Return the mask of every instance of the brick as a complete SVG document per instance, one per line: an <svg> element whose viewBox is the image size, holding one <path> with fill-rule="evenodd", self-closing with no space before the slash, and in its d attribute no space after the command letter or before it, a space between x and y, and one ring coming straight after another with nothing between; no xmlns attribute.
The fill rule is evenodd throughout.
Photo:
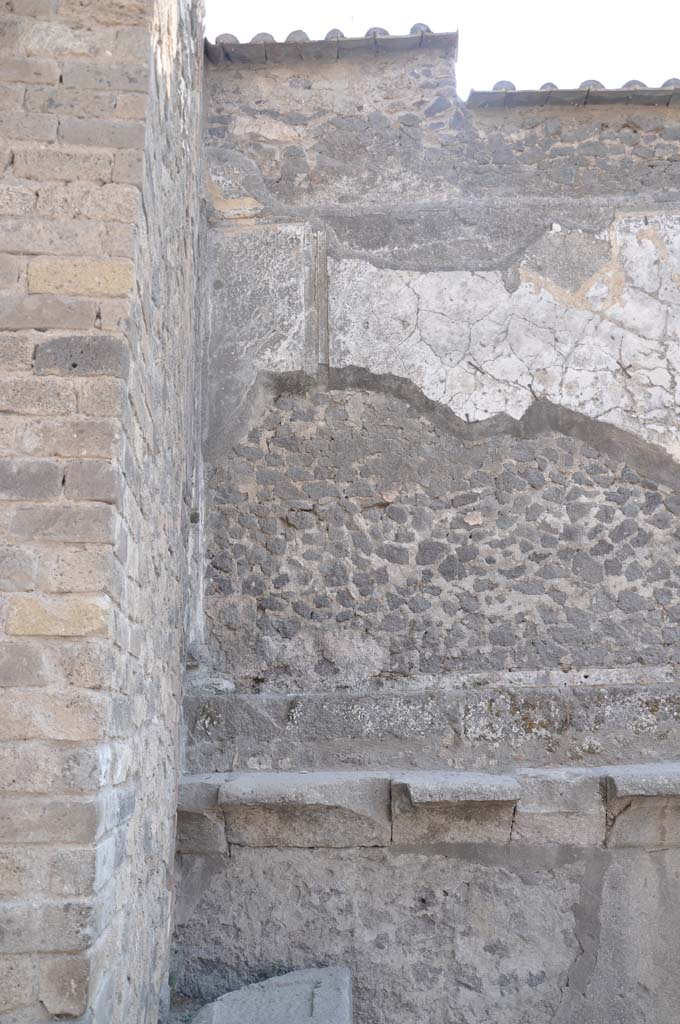
<svg viewBox="0 0 680 1024"><path fill-rule="evenodd" d="M13 52L18 55L22 49L22 34L23 20L18 18L4 17L0 19L0 53L9 55Z"/></svg>
<svg viewBox="0 0 680 1024"><path fill-rule="evenodd" d="M0 297L0 321L7 330L20 330L26 328L33 328L45 330L54 329L75 329L86 330L93 327L96 315L96 304L91 300L69 297L49 295L40 295L20 296L6 295Z"/></svg>
<svg viewBox="0 0 680 1024"><path fill-rule="evenodd" d="M62 1017L71 1017L83 1014L88 1006L90 983L90 962L87 956L53 958L40 964L39 996L40 1002L50 1014Z"/></svg>
<svg viewBox="0 0 680 1024"><path fill-rule="evenodd" d="M83 896L92 894L96 878L96 852L94 847L82 849L65 848L53 850L42 846L25 847L19 846L0 846L0 897L5 898L19 897L30 891L35 896Z"/></svg>
<svg viewBox="0 0 680 1024"><path fill-rule="evenodd" d="M107 4L102 4L101 0L62 0L60 7L60 16L73 21L82 21L86 24L110 25L129 25L148 26L150 18L149 5L143 0L111 0Z"/></svg>
<svg viewBox="0 0 680 1024"><path fill-rule="evenodd" d="M7 687L0 692L0 741L33 740L86 741L102 739L106 734L110 711L110 700L105 696L85 690L50 691L34 687L27 690Z"/></svg>
<svg viewBox="0 0 680 1024"><path fill-rule="evenodd" d="M138 150L123 150L116 154L113 170L113 182L128 183L140 186L143 178L143 154Z"/></svg>
<svg viewBox="0 0 680 1024"><path fill-rule="evenodd" d="M80 593L105 591L110 594L118 570L111 547L98 550L88 546L87 548L57 549L49 548L41 549L37 554L35 581L35 589L46 592L65 593L76 592Z"/></svg>
<svg viewBox="0 0 680 1024"><path fill-rule="evenodd" d="M32 260L28 267L28 292L93 296L123 296L128 294L132 288L134 280L134 267L132 261L119 259L111 260L63 259L41 256Z"/></svg>
<svg viewBox="0 0 680 1024"><path fill-rule="evenodd" d="M108 598L89 595L60 595L20 594L7 599L6 633L11 636L108 636L110 631L110 603Z"/></svg>
<svg viewBox="0 0 680 1024"><path fill-rule="evenodd" d="M54 374L76 376L103 376L127 377L129 366L129 350L125 340L114 336L93 334L86 336L75 336L71 335L54 338L37 346L34 358L34 366L36 374Z"/></svg>
<svg viewBox="0 0 680 1024"><path fill-rule="evenodd" d="M108 458L114 454L120 438L120 426L116 421L93 416L80 419L44 419L20 417L6 415L0 418L0 451L10 451L25 455L77 458L89 457Z"/></svg>
<svg viewBox="0 0 680 1024"><path fill-rule="evenodd" d="M116 97L115 108L115 116L117 117L142 121L146 118L147 96L142 93L124 93Z"/></svg>
<svg viewBox="0 0 680 1024"><path fill-rule="evenodd" d="M46 642L42 640L22 640L0 641L0 687L39 687L50 685L64 688L71 686L89 690L110 689L115 684L111 645L107 641L97 640L64 641Z"/></svg>
<svg viewBox="0 0 680 1024"><path fill-rule="evenodd" d="M92 500L115 504L120 501L122 494L122 478L119 470L108 461L85 460L68 463L66 468L65 485L65 495L68 499L79 500Z"/></svg>
<svg viewBox="0 0 680 1024"><path fill-rule="evenodd" d="M80 382L77 386L78 396L78 410L81 414L97 416L102 415L118 417L123 417L126 405L127 393L125 386L122 381L116 378L104 378L91 379Z"/></svg>
<svg viewBox="0 0 680 1024"><path fill-rule="evenodd" d="M61 496L64 470L60 463L44 459L22 459L0 458L0 500L47 500Z"/></svg>
<svg viewBox="0 0 680 1024"><path fill-rule="evenodd" d="M0 1012L15 1010L31 1005L37 998L38 985L37 974L39 966L35 957L28 955L0 956Z"/></svg>
<svg viewBox="0 0 680 1024"><path fill-rule="evenodd" d="M31 84L56 84L59 80L59 66L55 60L49 59L42 60L4 57L0 64L0 81L17 82Z"/></svg>
<svg viewBox="0 0 680 1024"><path fill-rule="evenodd" d="M121 120L110 120L63 117L59 123L59 137L68 144L91 146L102 146L125 149L143 148L144 142L145 127L143 123L137 122L128 122Z"/></svg>
<svg viewBox="0 0 680 1024"><path fill-rule="evenodd" d="M25 216L32 212L36 204L36 193L34 189L21 185L14 185L2 183L0 187L0 216Z"/></svg>
<svg viewBox="0 0 680 1024"><path fill-rule="evenodd" d="M4 793L46 793L95 792L106 782L107 768L107 756L104 748L90 747L64 747L60 745L21 741L0 744L0 774Z"/></svg>
<svg viewBox="0 0 680 1024"><path fill-rule="evenodd" d="M27 140L33 140L41 142L47 142L55 139L57 130L57 118L50 114L3 111L0 114L0 132L6 139Z"/></svg>
<svg viewBox="0 0 680 1024"><path fill-rule="evenodd" d="M147 66L120 63L120 64L104 62L100 64L67 61L63 65L63 87L70 88L121 91L146 92L148 88L149 70Z"/></svg>
<svg viewBox="0 0 680 1024"><path fill-rule="evenodd" d="M92 90L70 89L48 86L37 86L26 89L25 106L28 111L87 117L112 115L116 106L116 97L114 93Z"/></svg>
<svg viewBox="0 0 680 1024"><path fill-rule="evenodd" d="M36 643L23 641L0 642L0 687L21 687L44 686L51 682L49 667L47 656L48 652Z"/></svg>
<svg viewBox="0 0 680 1024"><path fill-rule="evenodd" d="M16 412L25 415L63 415L76 411L76 398L73 384L69 381L53 379L39 379L23 377L6 377L0 380L0 412Z"/></svg>
<svg viewBox="0 0 680 1024"><path fill-rule="evenodd" d="M102 253L111 256L118 256L129 258L135 251L136 226L130 223L110 222L101 225L103 233ZM119 301L114 299L109 301Z"/></svg>
<svg viewBox="0 0 680 1024"><path fill-rule="evenodd" d="M32 553L15 546L0 545L0 591L23 591L33 589L36 570L36 558Z"/></svg>
<svg viewBox="0 0 680 1024"><path fill-rule="evenodd" d="M103 28L79 28L55 21L50 21L28 24L22 32L22 41L28 56L48 57L100 57L105 59L114 49L116 36L114 30Z"/></svg>
<svg viewBox="0 0 680 1024"><path fill-rule="evenodd" d="M103 808L100 800L92 798L31 797L0 797L0 843L34 843L38 844L69 843L90 843L98 837L103 817Z"/></svg>
<svg viewBox="0 0 680 1024"><path fill-rule="evenodd" d="M0 221L0 250L12 253L24 253L30 255L71 255L99 257L107 252L106 242L109 225L101 225L92 221L58 221L22 218L5 218Z"/></svg>
<svg viewBox="0 0 680 1024"><path fill-rule="evenodd" d="M20 258L5 254L0 254L0 290L16 290L24 270L25 262Z"/></svg>
<svg viewBox="0 0 680 1024"><path fill-rule="evenodd" d="M3 372L15 370L27 370L31 368L35 342L32 336L26 333L0 333L0 367Z"/></svg>
<svg viewBox="0 0 680 1024"><path fill-rule="evenodd" d="M109 543L113 540L114 522L114 513L110 505L70 505L63 503L59 505L15 506L11 509L8 532L10 540L39 542L44 541L63 541L77 543Z"/></svg>
<svg viewBox="0 0 680 1024"><path fill-rule="evenodd" d="M111 184L101 186L81 183L73 183L65 185L40 185L37 195L36 211L40 216L57 219L66 218L76 218L95 219L99 221L119 221L127 223L137 223L140 206L140 194L138 189L132 186Z"/></svg>
<svg viewBox="0 0 680 1024"><path fill-rule="evenodd" d="M66 952L86 949L96 937L96 909L91 904L73 900L68 902L52 902L38 903L34 901L0 904L0 915L4 926L0 932L0 953L41 952Z"/></svg>
<svg viewBox="0 0 680 1024"><path fill-rule="evenodd" d="M4 84L0 84L0 111L7 111L20 109L24 104L24 100L26 89L25 85Z"/></svg>
<svg viewBox="0 0 680 1024"><path fill-rule="evenodd" d="M86 150L71 150L55 147L14 147L14 173L19 178L34 180L76 181L80 179L105 183L111 180L113 165L113 158L111 154L102 152L93 152Z"/></svg>

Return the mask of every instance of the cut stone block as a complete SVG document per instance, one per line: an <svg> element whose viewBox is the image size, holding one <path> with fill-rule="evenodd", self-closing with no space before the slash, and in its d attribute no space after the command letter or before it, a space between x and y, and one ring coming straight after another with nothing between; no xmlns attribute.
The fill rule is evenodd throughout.
<svg viewBox="0 0 680 1024"><path fill-rule="evenodd" d="M668 762L666 763L619 766L607 769L607 786L609 795L617 798L653 796L680 796L680 762Z"/></svg>
<svg viewBox="0 0 680 1024"><path fill-rule="evenodd" d="M386 845L390 843L389 778L376 773L315 772L309 774L260 772L225 776L219 790L219 804L224 809L227 840L233 843L252 846L315 846L334 847Z"/></svg>
<svg viewBox="0 0 680 1024"><path fill-rule="evenodd" d="M578 846L597 846L603 842L605 831L605 806L599 773L595 771L560 769L550 770L528 769L520 772L521 796L516 808L511 841L523 843L557 843Z"/></svg>
<svg viewBox="0 0 680 1024"><path fill-rule="evenodd" d="M606 841L607 847L639 847L657 850L680 846L680 799L671 797L633 797L608 804L608 829Z"/></svg>
<svg viewBox="0 0 680 1024"><path fill-rule="evenodd" d="M478 773L432 772L413 772L395 776L392 781L393 841L397 843L482 842L506 843L510 840L513 812L520 793L518 781L510 776Z"/></svg>
<svg viewBox="0 0 680 1024"><path fill-rule="evenodd" d="M192 1024L304 1024L352 1024L351 972L345 968L322 968L297 971L253 985L224 996L200 1010Z"/></svg>

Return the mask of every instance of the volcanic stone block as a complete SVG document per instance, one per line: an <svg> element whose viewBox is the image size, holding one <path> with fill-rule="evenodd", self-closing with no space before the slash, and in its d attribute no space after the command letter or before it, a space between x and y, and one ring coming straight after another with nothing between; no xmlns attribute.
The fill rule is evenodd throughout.
<svg viewBox="0 0 680 1024"><path fill-rule="evenodd" d="M297 971L256 984L226 995L202 1009L194 1019L193 1024L302 1024L305 1020L312 1024L352 1024L351 972L345 968L324 968Z"/></svg>
<svg viewBox="0 0 680 1024"><path fill-rule="evenodd" d="M511 776L448 772L402 773L392 779L393 842L400 843L484 842L509 843L514 809L520 793L520 786Z"/></svg>
<svg viewBox="0 0 680 1024"><path fill-rule="evenodd" d="M608 847L641 847L663 849L680 845L680 764L676 762L664 764L636 765L610 769L607 779L607 832L606 843Z"/></svg>
<svg viewBox="0 0 680 1024"><path fill-rule="evenodd" d="M224 810L228 842L249 846L316 847L378 846L390 844L389 779L376 773L317 772L308 774L283 772L279 773L260 772L256 773L238 773L224 778L219 791L219 804Z"/></svg>
<svg viewBox="0 0 680 1024"><path fill-rule="evenodd" d="M605 831L605 805L598 771L558 768L553 770L527 769L519 773L521 792L513 822L512 841L523 843L562 843L578 846L597 846L602 843Z"/></svg>

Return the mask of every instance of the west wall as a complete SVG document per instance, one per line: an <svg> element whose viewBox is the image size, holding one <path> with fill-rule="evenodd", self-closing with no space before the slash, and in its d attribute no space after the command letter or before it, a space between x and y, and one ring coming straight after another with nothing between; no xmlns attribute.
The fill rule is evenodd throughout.
<svg viewBox="0 0 680 1024"><path fill-rule="evenodd" d="M156 1022L165 984L171 911L178 730L194 464L195 288L199 219L197 168L202 33L200 5L178 2L103 4L66 0L6 4L3 19L0 220L2 413L0 589L2 600L0 884L0 1019L15 1023L53 1020Z"/></svg>
<svg viewBox="0 0 680 1024"><path fill-rule="evenodd" d="M291 967L349 964L354 969L357 1021L572 1021L595 1016L610 1024L671 1020L676 997L668 942L634 938L641 914L665 937L677 928L677 908L661 896L677 883L676 803L658 793L627 820L625 841L609 831L623 805L607 802L605 766L673 760L678 746L677 468L678 442L680 112L674 104L472 108L457 99L451 40L384 54L379 39L370 55L345 49L329 60L317 44L263 61L252 46L207 70L206 187L209 211L205 338L206 630L185 694L185 768L215 792L186 805L179 841L182 874L174 974L177 991L201 1000ZM506 772L521 793L495 832L496 799L411 808L421 829L402 831L395 771ZM367 809L351 788L373 785L365 770L391 779L391 796ZM329 769L348 799L322 796ZM244 771L249 799L228 798ZM350 827L333 802L361 820ZM366 816L381 827L366 839Z"/></svg>

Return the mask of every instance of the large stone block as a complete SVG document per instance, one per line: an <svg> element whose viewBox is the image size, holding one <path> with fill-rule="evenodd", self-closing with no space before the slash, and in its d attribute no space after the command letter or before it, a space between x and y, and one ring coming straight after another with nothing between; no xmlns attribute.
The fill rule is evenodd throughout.
<svg viewBox="0 0 680 1024"><path fill-rule="evenodd" d="M605 806L602 775L595 768L591 771L580 769L523 769L518 774L521 791L513 822L512 841L522 843L557 843L578 846L597 846L603 843L605 832Z"/></svg>
<svg viewBox="0 0 680 1024"><path fill-rule="evenodd" d="M56 259L49 257L38 257L30 261L28 268L28 292L93 296L124 296L130 292L134 279L134 268L131 260L112 260Z"/></svg>
<svg viewBox="0 0 680 1024"><path fill-rule="evenodd" d="M48 295L10 296L0 297L0 314L4 328L8 330L19 330L27 328L43 329L67 329L88 330L94 326L96 309L92 300L79 298Z"/></svg>
<svg viewBox="0 0 680 1024"><path fill-rule="evenodd" d="M61 541L73 543L112 543L114 538L115 520L113 509L107 504L99 504L85 507L74 503L70 505L24 505L13 509L10 517L8 536L10 540L39 542L44 541Z"/></svg>
<svg viewBox="0 0 680 1024"><path fill-rule="evenodd" d="M3 60L0 70L0 81L19 82L30 84L39 83L56 84L59 80L59 65L54 59L37 59L13 58L9 57Z"/></svg>
<svg viewBox="0 0 680 1024"><path fill-rule="evenodd" d="M80 376L101 375L126 376L129 368L129 347L123 338L107 335L92 334L94 335L70 335L52 338L36 346L34 359L35 373L40 374L47 374L51 373Z"/></svg>
<svg viewBox="0 0 680 1024"><path fill-rule="evenodd" d="M6 376L0 383L0 412L18 413L24 415L65 415L76 412L76 393L72 383L63 381L42 381L31 378Z"/></svg>
<svg viewBox="0 0 680 1024"><path fill-rule="evenodd" d="M85 950L96 937L96 911L92 904L75 900L68 902L59 901L49 902L14 902L0 905L4 928L0 934L0 953L7 953L69 951Z"/></svg>
<svg viewBox="0 0 680 1024"><path fill-rule="evenodd" d="M403 844L481 842L510 843L514 811L520 794L519 783L512 776L496 776L479 773L429 772L415 772L393 776L391 790L392 820L392 842Z"/></svg>
<svg viewBox="0 0 680 1024"><path fill-rule="evenodd" d="M264 773L238 773L223 777L218 796L219 805L224 812L227 839L231 843L250 846L326 846L331 847L384 845L390 842L389 778L371 774L333 772L297 773Z"/></svg>
<svg viewBox="0 0 680 1024"><path fill-rule="evenodd" d="M32 590L35 582L36 562L35 556L32 552L21 549L15 546L0 545L0 591L25 591Z"/></svg>
<svg viewBox="0 0 680 1024"><path fill-rule="evenodd" d="M109 754L105 747L79 748L63 748L56 744L22 741L0 745L0 774L5 792L47 793L94 792L107 781Z"/></svg>
<svg viewBox="0 0 680 1024"><path fill-rule="evenodd" d="M71 181L83 180L104 183L111 181L113 162L112 154L106 151L93 152L86 149L70 149L53 147L17 146L14 149L14 170L17 177L34 180Z"/></svg>
<svg viewBox="0 0 680 1024"><path fill-rule="evenodd" d="M0 843L17 844L52 844L66 843L87 844L97 839L103 819L103 808L101 802L94 798L70 798L42 796L38 797L17 796L0 798Z"/></svg>
<svg viewBox="0 0 680 1024"><path fill-rule="evenodd" d="M76 689L63 692L48 692L34 687L28 690L9 688L0 691L0 707L2 714L0 721L0 739L4 741L11 740L48 740L79 741L100 740L105 738L112 710L107 696Z"/></svg>
<svg viewBox="0 0 680 1024"><path fill-rule="evenodd" d="M296 1024L305 1020L312 1024L352 1024L351 972L342 968L323 968L297 971L249 986L237 992L229 993L202 1009L193 1019L192 1024L282 1024Z"/></svg>
<svg viewBox="0 0 680 1024"><path fill-rule="evenodd" d="M44 459L13 459L1 458L0 463L0 497L5 500L47 500L59 497L61 493L64 471L62 465L56 461Z"/></svg>

